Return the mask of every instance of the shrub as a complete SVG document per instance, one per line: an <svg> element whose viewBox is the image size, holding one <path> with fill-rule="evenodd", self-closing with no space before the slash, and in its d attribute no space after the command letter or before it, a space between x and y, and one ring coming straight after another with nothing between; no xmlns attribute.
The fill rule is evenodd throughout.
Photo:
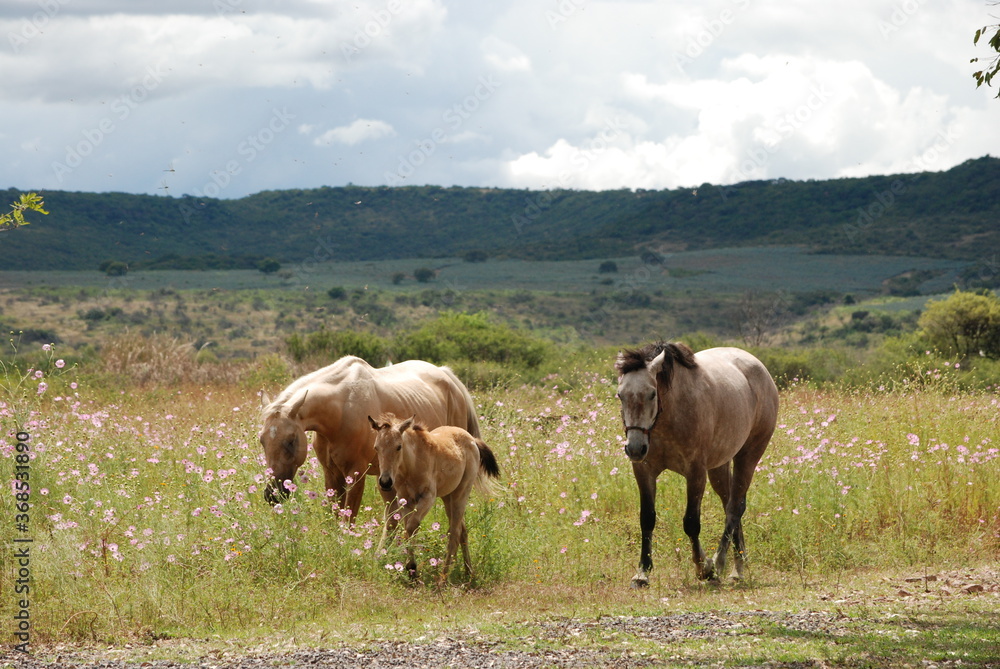
<svg viewBox="0 0 1000 669"><path fill-rule="evenodd" d="M267 275L269 275L278 272L281 268L280 262L272 258L264 258L258 262L256 266L259 271Z"/></svg>
<svg viewBox="0 0 1000 669"><path fill-rule="evenodd" d="M813 348L794 350L779 348L764 348L751 350L767 368L779 389L786 388L798 382L810 382L820 384L833 381L839 378L849 366L849 362L843 352L822 348Z"/></svg>
<svg viewBox="0 0 1000 669"><path fill-rule="evenodd" d="M128 272L128 266L125 262L107 260L99 265L99 270L103 272L108 276L125 276Z"/></svg>
<svg viewBox="0 0 1000 669"><path fill-rule="evenodd" d="M373 366L382 366L389 358L389 347L387 341L375 334L347 330L335 331L322 330L303 336L296 333L285 339L288 350L296 362L302 362L308 359L322 359L321 364L328 364L346 355L353 355L363 359Z"/></svg>
<svg viewBox="0 0 1000 669"><path fill-rule="evenodd" d="M434 270L425 267L414 269L414 277L418 282L422 283L426 283L430 281L434 278L435 274Z"/></svg>
<svg viewBox="0 0 1000 669"><path fill-rule="evenodd" d="M618 272L618 267L616 262L612 261L605 261L600 264L598 271L600 273L614 273Z"/></svg>
<svg viewBox="0 0 1000 669"><path fill-rule="evenodd" d="M1000 358L1000 300L988 292L978 293L957 291L946 299L928 303L918 322L930 347L945 353L956 355L965 360L981 355L992 358Z"/></svg>
<svg viewBox="0 0 1000 669"><path fill-rule="evenodd" d="M475 314L447 312L411 333L402 335L395 343L394 350L399 359L417 358L440 364L461 360L473 362L493 362L524 369L538 368L550 354L550 343L504 325L492 323L484 312Z"/></svg>

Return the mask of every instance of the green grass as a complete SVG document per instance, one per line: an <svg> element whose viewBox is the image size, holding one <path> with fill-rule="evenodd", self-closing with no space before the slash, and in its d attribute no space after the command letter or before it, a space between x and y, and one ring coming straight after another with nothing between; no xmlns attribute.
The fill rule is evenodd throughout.
<svg viewBox="0 0 1000 669"><path fill-rule="evenodd" d="M696 580L682 526L683 478L668 472L660 478L652 586L641 593L628 588L638 557L637 493L620 441L621 429L610 373L594 362L593 372L584 367L548 378L544 385L476 392L486 439L499 457L505 489L490 499L473 496L468 528L476 577L468 584L458 568L443 590L432 585L444 552L446 521L439 503L418 533L418 557L426 585L412 585L396 566L405 560L398 544L379 554L380 515L370 480L360 521L351 529L324 503L319 464L310 456L293 499L277 510L263 503L256 395L237 386L204 385L171 390L89 383L81 372L77 389L54 373L43 396L36 395L34 383L18 397L19 420L32 434L33 639L37 643L118 644L159 639L224 639L248 647L279 636L307 645L428 634L476 625L509 644L524 645L544 621L714 611L737 619L745 628L724 644L693 638L666 644L639 637L613 640L615 649L739 664L820 660L855 666L892 666L891 658L958 657L981 663L1000 638L995 594L941 596L939 590L900 597L901 576L994 565L1000 548L1000 491L996 434L997 396L988 393L957 393L944 383L915 392L840 391L793 387L783 392L780 425L751 489L745 524L751 560L747 582L712 587ZM749 615L756 610L846 612L846 634L837 638L796 633L786 623ZM713 549L722 525L721 505L709 492L703 508L703 543ZM9 550L0 559L0 618L11 621L13 563ZM3 476L13 475L13 406L1 407ZM607 629L588 639L555 635L556 646L599 645ZM3 518L13 518L12 497L4 495Z"/></svg>

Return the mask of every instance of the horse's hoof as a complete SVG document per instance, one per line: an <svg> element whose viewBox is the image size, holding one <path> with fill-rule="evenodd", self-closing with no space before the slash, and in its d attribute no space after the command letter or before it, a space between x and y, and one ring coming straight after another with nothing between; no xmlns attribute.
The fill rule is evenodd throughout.
<svg viewBox="0 0 1000 669"><path fill-rule="evenodd" d="M649 587L649 582L647 578L633 578L631 582L631 589L643 589Z"/></svg>

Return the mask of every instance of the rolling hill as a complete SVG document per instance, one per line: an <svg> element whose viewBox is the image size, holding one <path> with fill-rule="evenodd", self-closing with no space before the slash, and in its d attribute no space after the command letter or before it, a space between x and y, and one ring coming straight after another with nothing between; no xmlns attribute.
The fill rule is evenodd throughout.
<svg viewBox="0 0 1000 669"><path fill-rule="evenodd" d="M1000 159L986 156L941 172L816 181L773 180L664 190L556 191L421 186L392 188L351 186L263 192L235 200L100 193L43 191L49 216L30 216L31 225L0 235L0 254L30 270L94 269L105 260L124 261L137 268L218 268L250 266L255 259L269 256L285 262L460 256L472 252L503 258L560 260L634 255L645 251L687 250L742 246L801 245L816 253L909 255L993 263L1000 250ZM0 197L12 202L20 193L7 189Z"/></svg>

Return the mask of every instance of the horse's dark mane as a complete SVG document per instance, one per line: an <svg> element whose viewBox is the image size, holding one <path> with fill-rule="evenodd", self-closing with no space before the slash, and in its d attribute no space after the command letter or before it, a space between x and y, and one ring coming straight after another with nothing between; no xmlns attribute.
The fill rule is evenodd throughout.
<svg viewBox="0 0 1000 669"><path fill-rule="evenodd" d="M670 343L660 341L635 349L626 349L621 352L615 364L616 371L622 375L646 368L649 362L665 351L667 352L666 359L659 377L667 387L669 387L673 369L673 363L677 363L686 368L692 369L698 366L694 353L688 346L680 342Z"/></svg>

